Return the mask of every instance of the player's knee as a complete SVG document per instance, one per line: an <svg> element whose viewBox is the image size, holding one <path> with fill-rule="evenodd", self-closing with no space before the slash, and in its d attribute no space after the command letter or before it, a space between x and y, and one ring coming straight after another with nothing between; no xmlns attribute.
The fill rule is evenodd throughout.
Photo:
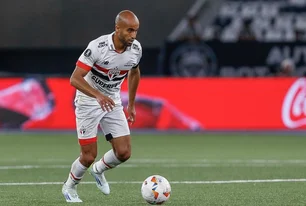
<svg viewBox="0 0 306 206"><path fill-rule="evenodd" d="M95 157L93 156L88 156L87 159L88 164L90 164L90 165L95 161Z"/></svg>
<svg viewBox="0 0 306 206"><path fill-rule="evenodd" d="M96 156L93 154L88 153L90 154L85 154L81 155L81 159L84 164L84 166L89 167L95 160Z"/></svg>
<svg viewBox="0 0 306 206"><path fill-rule="evenodd" d="M119 160L123 162L128 160L131 156L131 149L129 148L124 148L120 149L116 151L116 155Z"/></svg>
<svg viewBox="0 0 306 206"><path fill-rule="evenodd" d="M89 167L95 160L97 156L97 148L96 141L95 143L86 145L81 145L81 150L80 161L84 166Z"/></svg>

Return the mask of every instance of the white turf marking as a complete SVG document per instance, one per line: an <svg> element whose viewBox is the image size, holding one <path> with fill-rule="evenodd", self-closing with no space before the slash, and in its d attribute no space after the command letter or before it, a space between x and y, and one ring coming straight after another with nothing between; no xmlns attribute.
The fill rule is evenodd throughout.
<svg viewBox="0 0 306 206"><path fill-rule="evenodd" d="M44 165L46 166L42 165L18 165L20 166L15 165L13 166L0 166L0 170L4 170L17 169L17 170L20 169L41 169L46 168L44 169L50 168L54 168L58 169L63 168L68 168L72 166L64 165Z"/></svg>
<svg viewBox="0 0 306 206"><path fill-rule="evenodd" d="M212 167L231 167L235 166L244 167L265 167L286 166L290 165L297 166L306 166L306 160L202 160L198 161L194 160L189 162L183 161L179 162L173 161L167 163L167 161L151 161L153 162L147 161L130 161L117 167L130 168L147 168L152 167L152 164L157 164L156 167L169 168L178 168L187 167L191 168ZM6 165L0 166L0 170L9 170L30 169L66 169L71 167L71 164L63 165L56 165L50 164L48 165Z"/></svg>
<svg viewBox="0 0 306 206"><path fill-rule="evenodd" d="M241 180L213 181L170 181L170 184L224 184L243 183L271 183L290 182L306 182L306 179L268 179L266 180ZM17 183L0 183L0 186L16 186L43 185L61 185L64 183L62 182L21 182ZM110 184L142 184L142 182L140 181L111 181ZM82 184L93 184L96 182L82 182Z"/></svg>
<svg viewBox="0 0 306 206"><path fill-rule="evenodd" d="M269 167L294 165L295 166L306 166L306 160L300 160L296 159L288 160L269 160L259 159L243 160L239 159L221 160L196 159L190 160L183 160L183 161L175 159L131 159L126 163L119 166L125 168L131 168L142 167L140 168L152 167L152 164L158 164L158 167L169 168L175 168L188 167L192 168L211 167L230 167L234 166L247 167ZM35 169L66 169L71 167L71 163L67 164L58 165L54 164L48 164L40 165L42 164L34 165L16 165L8 166L6 165L0 166L0 170L4 170ZM45 162L41 158L40 161L45 163L51 163L47 161ZM57 159L46 159L49 160L54 160L55 163ZM64 161L61 158L58 163ZM0 163L9 161L0 161ZM15 161L9 162L11 163Z"/></svg>
<svg viewBox="0 0 306 206"><path fill-rule="evenodd" d="M275 159L245 159L247 160L239 159L231 159L225 160L215 159L191 159L189 160L171 159L134 159L135 158L128 160L128 163L136 164L140 164L153 163L160 164L162 163L167 164L171 163L176 164L187 164L185 163L194 164L199 164L203 163L212 164L306 164L306 160L300 159L279 160ZM74 160L66 159L55 159L57 158L51 159L47 159L41 158L43 159L39 159L35 160L35 162L40 163L69 163ZM0 163L6 163L19 162L22 160L14 158L10 158L12 159L0 159Z"/></svg>

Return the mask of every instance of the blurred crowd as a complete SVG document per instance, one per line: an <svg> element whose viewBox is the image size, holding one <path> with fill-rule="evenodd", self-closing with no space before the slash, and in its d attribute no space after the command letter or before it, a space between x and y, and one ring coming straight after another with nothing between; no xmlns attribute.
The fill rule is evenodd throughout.
<svg viewBox="0 0 306 206"><path fill-rule="evenodd" d="M271 48L274 44L284 43L295 44L299 42L306 42L306 0L225 0L221 5L218 12L213 19L208 25L204 25L198 15L187 15L185 18L187 23L185 28L177 40L193 44L199 42L216 41L226 43L233 43L256 42L264 44L271 44ZM287 57L282 57L282 60L272 65L266 65L270 71L270 76L283 77L296 76L297 71L303 62L296 65L297 61L292 58L293 54L287 53ZM304 72L299 72L299 75L305 76Z"/></svg>

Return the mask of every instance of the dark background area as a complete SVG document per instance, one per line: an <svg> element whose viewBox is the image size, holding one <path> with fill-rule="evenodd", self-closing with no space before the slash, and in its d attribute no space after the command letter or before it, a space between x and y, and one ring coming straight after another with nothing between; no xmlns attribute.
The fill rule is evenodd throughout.
<svg viewBox="0 0 306 206"><path fill-rule="evenodd" d="M168 0L166 4L162 0L150 1L140 1L136 0L124 1L118 1L96 0L89 1L81 0L44 0L44 1L32 0L24 1L17 0L3 1L0 4L0 10L1 14L0 23L1 30L0 35L0 75L19 75L27 73L31 74L36 73L48 75L69 75L72 71L78 58L90 41L102 35L113 32L115 16L122 10L127 9L133 10L140 20L140 29L137 39L141 42L143 49L143 57L140 65L143 75L158 75L157 68L158 55L165 39L182 18L194 1L182 1L178 4L176 0Z"/></svg>

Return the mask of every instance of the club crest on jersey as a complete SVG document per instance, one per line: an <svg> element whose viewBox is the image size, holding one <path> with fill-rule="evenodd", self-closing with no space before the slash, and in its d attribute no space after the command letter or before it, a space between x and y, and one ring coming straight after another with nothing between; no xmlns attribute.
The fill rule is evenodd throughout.
<svg viewBox="0 0 306 206"><path fill-rule="evenodd" d="M113 69L110 69L108 72L108 76L110 80L111 80L117 76L120 75L120 71L118 67L117 67Z"/></svg>
<svg viewBox="0 0 306 206"><path fill-rule="evenodd" d="M86 128L83 126L82 126L79 131L82 136L84 136L86 132Z"/></svg>

